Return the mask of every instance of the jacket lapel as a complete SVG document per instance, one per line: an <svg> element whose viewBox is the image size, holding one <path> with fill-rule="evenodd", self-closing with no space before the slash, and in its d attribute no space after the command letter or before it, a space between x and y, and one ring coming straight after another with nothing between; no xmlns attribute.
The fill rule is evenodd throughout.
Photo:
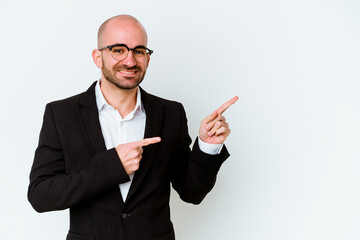
<svg viewBox="0 0 360 240"><path fill-rule="evenodd" d="M83 122L84 130L87 136L85 138L88 142L91 147L93 155L95 155L101 152L106 151L106 147L104 139L101 130L96 102L95 92L95 88L96 82L94 82L86 92L82 96L79 100L80 108L80 115Z"/></svg>
<svg viewBox="0 0 360 240"><path fill-rule="evenodd" d="M144 106L146 114L146 122L145 129L144 138L149 138L154 137L161 136L162 125L163 115L163 108L160 102L153 96L147 93L140 87L141 93L142 102ZM143 151L142 158L139 168L135 173L134 177L126 199L127 203L129 200L136 191L141 184L145 177L152 163L157 151L159 144L152 144L143 148L144 152Z"/></svg>

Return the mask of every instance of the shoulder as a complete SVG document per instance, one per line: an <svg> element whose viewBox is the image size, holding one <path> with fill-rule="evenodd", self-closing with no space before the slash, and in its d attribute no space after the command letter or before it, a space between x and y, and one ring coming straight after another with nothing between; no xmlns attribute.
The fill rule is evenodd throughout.
<svg viewBox="0 0 360 240"><path fill-rule="evenodd" d="M55 100L51 102L50 102L47 104L54 105L63 105L72 104L80 101L78 100L81 99L81 96L84 95L85 92L84 92L82 93L81 93L68 97L61 99Z"/></svg>
<svg viewBox="0 0 360 240"><path fill-rule="evenodd" d="M72 111L76 108L77 109L82 105L87 106L91 106L96 107L95 88L95 83L90 86L87 90L81 93L62 99L53 101L49 103L48 103L46 108L50 108L54 111L66 112L67 111Z"/></svg>
<svg viewBox="0 0 360 240"><path fill-rule="evenodd" d="M56 110L62 111L66 111L66 109L72 109L75 107L77 107L80 100L84 93L82 93L62 99L53 101L48 103L46 106L46 108L50 108L53 110L58 111Z"/></svg>
<svg viewBox="0 0 360 240"><path fill-rule="evenodd" d="M140 88L142 96L142 102L143 100L144 104L148 104L153 107L160 106L167 108L183 108L181 103L177 101L173 100L166 99L149 93L144 90L145 89Z"/></svg>
<svg viewBox="0 0 360 240"><path fill-rule="evenodd" d="M168 120L163 122L171 123L173 127L176 122L180 122L182 124L186 122L186 114L185 110L183 106L180 102L163 98L161 97L150 94L141 89L141 94L143 105L144 103L145 110L148 114L148 112L157 113L162 112L163 114L164 119Z"/></svg>

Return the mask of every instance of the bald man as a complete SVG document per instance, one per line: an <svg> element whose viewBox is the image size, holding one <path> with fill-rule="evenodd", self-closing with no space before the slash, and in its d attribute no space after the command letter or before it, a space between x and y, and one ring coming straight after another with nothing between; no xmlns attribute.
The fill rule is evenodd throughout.
<svg viewBox="0 0 360 240"><path fill-rule="evenodd" d="M164 99L151 95L138 86L143 80L153 51L147 47L147 35L145 29L137 19L128 15L120 15L109 19L102 24L98 33L98 48L92 51L93 61L101 71L101 78L92 84L87 91L69 98L49 103L46 107L39 141L30 175L28 199L36 211L41 212L70 209L70 227L66 240L143 240L147 239L170 240L175 239L169 208L170 184L177 191L181 199L190 203L199 204L214 186L217 173L221 165L229 155L223 143L230 133L229 125L221 114L239 98L231 99L204 119L200 125L199 135L196 139L192 151L190 147L191 139L188 134L187 121L183 107L180 103Z"/></svg>

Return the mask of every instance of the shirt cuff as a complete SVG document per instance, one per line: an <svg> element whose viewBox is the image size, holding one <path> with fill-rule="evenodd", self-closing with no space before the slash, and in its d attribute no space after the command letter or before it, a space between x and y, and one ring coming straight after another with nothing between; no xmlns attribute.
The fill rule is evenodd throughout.
<svg viewBox="0 0 360 240"><path fill-rule="evenodd" d="M198 138L198 141L199 149L203 152L210 155L216 155L220 153L222 149L223 145L224 144L213 144L207 143L201 140L199 136Z"/></svg>

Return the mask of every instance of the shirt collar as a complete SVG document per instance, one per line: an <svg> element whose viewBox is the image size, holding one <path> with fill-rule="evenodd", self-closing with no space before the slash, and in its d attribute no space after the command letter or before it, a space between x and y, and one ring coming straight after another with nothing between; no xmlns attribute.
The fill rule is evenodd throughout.
<svg viewBox="0 0 360 240"><path fill-rule="evenodd" d="M99 113L102 110L105 105L112 107L112 106L107 103L106 99L105 99L100 87L100 81L102 80L98 80L95 87L95 90L96 102ZM141 100L141 92L139 87L138 86L137 93L136 104L134 110L131 112L134 113L137 111L140 111L141 113L145 113L142 101ZM128 115L132 115L131 113ZM126 118L128 118L127 116Z"/></svg>

